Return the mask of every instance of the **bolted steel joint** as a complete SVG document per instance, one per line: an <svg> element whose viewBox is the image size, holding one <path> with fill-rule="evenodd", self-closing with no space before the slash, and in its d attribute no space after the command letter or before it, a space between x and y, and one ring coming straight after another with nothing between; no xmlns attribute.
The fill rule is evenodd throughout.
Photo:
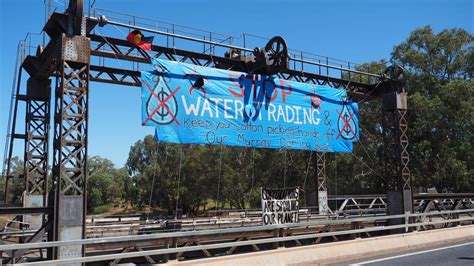
<svg viewBox="0 0 474 266"><path fill-rule="evenodd" d="M108 25L108 21L107 19L104 15L100 15L97 20L98 21L98 25L101 27L104 27L107 23Z"/></svg>

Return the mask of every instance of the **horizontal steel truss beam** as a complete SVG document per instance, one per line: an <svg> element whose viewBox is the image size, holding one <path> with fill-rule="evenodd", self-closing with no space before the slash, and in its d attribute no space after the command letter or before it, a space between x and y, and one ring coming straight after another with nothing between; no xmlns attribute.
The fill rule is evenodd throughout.
<svg viewBox="0 0 474 266"><path fill-rule="evenodd" d="M241 70L246 68L244 61L231 59L215 55L154 45L149 53L137 48L125 40L97 35L90 35L91 41L91 56L115 59L141 63L150 63L152 58L159 58L174 61L182 62L202 66L220 68L224 66L229 70ZM332 77L328 75L312 73L291 69L278 74L279 78L301 82L323 85L328 85L337 88L342 88L347 89L350 93L366 97L375 96L376 85ZM97 66L94 71L107 74L112 73L115 75L121 74L133 79L137 87L139 84L139 76L135 76L140 72L131 70L122 70L113 72L105 67ZM92 77L91 80L105 82L109 80L114 84L132 85L122 77L115 78L99 75L99 77ZM323 73L326 69L323 67Z"/></svg>
<svg viewBox="0 0 474 266"><path fill-rule="evenodd" d="M104 26L107 24L113 25L130 29L139 30L169 37L187 40L199 43L211 45L207 51L213 52L214 47L222 47L235 50L252 53L254 50L249 48L232 45L221 42L217 42L210 40L203 39L172 33L161 31L159 30L142 27L135 25L126 24L114 21L108 21L105 17L101 16L100 18L88 17L88 24L93 25L93 28L97 24ZM299 62L300 63L319 66L326 67L335 70L340 70L349 73L349 77L352 73L354 75L361 74L365 76L380 77L380 75L342 67L322 63L319 60L318 62L305 59L306 58L288 57L289 61Z"/></svg>
<svg viewBox="0 0 474 266"><path fill-rule="evenodd" d="M222 68L233 70L234 69L245 69L245 62L209 54L154 45L149 53L137 48L126 40L96 35L90 35L91 43L91 49L90 53L93 58L107 58L138 63L150 63L152 57L181 62L202 66ZM277 75L279 78L301 82L323 85L328 85L333 87L346 89L350 95L357 99L371 100L378 97L380 92L388 80L379 79L377 84L370 84L351 79L349 80L330 76L327 67L320 66L318 73L312 73L294 69L290 69ZM90 70L90 80L95 82L108 83L119 85L134 86L138 87L141 86L140 77L140 71L133 69L114 68L103 64L96 64L91 61ZM52 39L39 56L27 56L22 65L32 77L45 78L52 76L56 76L54 59L58 40ZM374 80L373 76L368 76L363 80ZM344 70L340 70L342 74L345 74Z"/></svg>
<svg viewBox="0 0 474 266"><path fill-rule="evenodd" d="M413 198L414 200L415 210L418 212L443 211L461 209L468 209L474 206L474 193L425 193L423 194L414 194ZM338 208L337 207L338 213L344 213L348 214L353 213L365 213L381 211L385 211L387 198L386 195L381 194L379 195L343 195L336 197L332 195L327 197L330 202L339 201ZM332 214L333 210L329 210Z"/></svg>
<svg viewBox="0 0 474 266"><path fill-rule="evenodd" d="M288 58L295 68L287 71L278 76L282 77L286 75L286 79L292 79L304 82L310 82L329 85L340 88L347 88L350 92L369 93L372 95L372 89L377 86L372 83L375 79L384 79L380 73L369 73L352 69L347 69L341 66L325 64L325 63L296 58ZM164 53L163 58L175 61L180 59L176 57L187 57L192 63L202 65L195 60L211 61L223 68L222 66L233 66L224 68L229 69L238 69L245 72L245 62L238 60L234 60L222 57L216 56L212 52L214 47L222 47L233 48L241 51L252 52L252 49L199 39L187 36L144 28L112 21L107 21L108 24L145 31L180 39L184 39L196 43L202 43L210 45L209 54L202 52L195 52L160 46L152 46L152 53ZM99 18L87 17L85 24L85 31L93 42L99 42L97 48L105 47L109 46L117 56L130 55L131 51L135 50L135 47L125 40L101 36L89 33L99 24ZM53 13L50 17L44 29L51 38L55 40L63 33L67 32L67 14ZM318 74L304 72L303 69L306 65L318 67ZM138 51L142 60L150 57L146 52ZM339 72L341 77L330 77L329 72L335 73ZM301 66L301 69L296 69L296 66ZM130 85L126 83L116 83L119 84ZM136 58L133 60L140 60Z"/></svg>
<svg viewBox="0 0 474 266"><path fill-rule="evenodd" d="M139 71L127 70L115 68L94 65L90 65L89 77L90 81L120 85L139 87L141 86L140 75L141 75Z"/></svg>
<svg viewBox="0 0 474 266"><path fill-rule="evenodd" d="M414 194L413 199L417 201L416 205L423 205L427 202L434 200L439 200L438 205L442 203L449 203L458 202L455 200L461 200L465 201L474 202L474 193L427 193L423 194ZM48 213L51 209L48 207L22 207L18 205L16 206L11 204L9 205L0 205L0 215L17 214L27 214ZM354 200L358 202L360 200L371 200L369 201L377 200L381 203L386 200L386 194L376 194L374 195L340 195L336 197L333 195L329 195L328 198L329 201L334 201L336 200L341 202Z"/></svg>
<svg viewBox="0 0 474 266"><path fill-rule="evenodd" d="M474 193L418 193L413 195L414 200L440 199L465 199L469 198L474 199ZM333 195L329 195L328 198L330 200L344 200L348 198L361 199L366 199L381 198L386 199L386 194L372 194L368 195L339 195L337 196Z"/></svg>
<svg viewBox="0 0 474 266"><path fill-rule="evenodd" d="M52 207L4 207L0 208L0 215L10 215L29 214L51 214L53 210Z"/></svg>
<svg viewBox="0 0 474 266"><path fill-rule="evenodd" d="M474 193L426 193L424 194L414 194L414 198L415 200L434 199L465 199L469 198L474 199Z"/></svg>
<svg viewBox="0 0 474 266"><path fill-rule="evenodd" d="M140 77L140 72L138 71L122 69L111 67L102 66L96 65L90 65L89 75L89 79L96 82L107 83L122 85L139 87L141 85L139 77ZM47 77L49 76L53 77L57 77L61 75L55 71L55 69L50 68L42 67L42 64L51 64L51 60L47 60L45 63L41 57L33 56L28 56L24 62L23 66L32 77ZM18 138L25 138L25 135L17 134L13 137ZM20 100L27 101L26 96L20 96Z"/></svg>

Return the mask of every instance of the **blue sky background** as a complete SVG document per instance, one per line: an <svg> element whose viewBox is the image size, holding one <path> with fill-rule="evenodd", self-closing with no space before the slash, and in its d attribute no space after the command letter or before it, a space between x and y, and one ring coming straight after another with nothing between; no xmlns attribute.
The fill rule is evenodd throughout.
<svg viewBox="0 0 474 266"><path fill-rule="evenodd" d="M360 63L382 59L389 59L393 46L402 42L414 29L430 24L436 32L446 28L461 27L473 33L474 22L473 18L474 8L472 0L423 0L419 1L407 0L367 0L351 1L347 0L305 1L296 0L278 1L236 1L208 0L204 1L122 0L95 0L95 7L128 13L201 29L238 36L243 32L268 37L279 35L283 36L292 48ZM140 89L136 88L92 83L90 94L89 155L99 155L110 159L119 167L124 166L131 145L148 134L153 134L153 127L141 127L140 104ZM0 0L0 157L3 162L3 153L7 123L14 66L18 41L24 38L27 32L40 32L45 22L45 7L42 0ZM119 37L124 34L112 27L101 32ZM23 149L23 142L17 141L14 153L22 157ZM20 112L18 121L19 133L23 131L24 113ZM62 9L65 0L50 0Z"/></svg>

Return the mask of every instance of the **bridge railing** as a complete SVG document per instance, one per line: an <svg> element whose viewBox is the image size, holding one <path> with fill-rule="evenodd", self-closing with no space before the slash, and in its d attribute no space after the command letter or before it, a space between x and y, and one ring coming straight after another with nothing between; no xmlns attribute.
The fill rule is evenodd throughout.
<svg viewBox="0 0 474 266"><path fill-rule="evenodd" d="M179 259L184 252L200 251L210 255L209 250L222 249L229 249L225 254L230 254L236 247L247 246L253 246L255 250L259 250L257 245L272 244L275 248L288 241L299 241L307 239L320 239L324 237L333 237L347 235L369 234L373 232L390 231L396 230L404 232L415 230L425 230L430 228L455 226L469 224L474 224L474 209L409 214L373 217L364 217L345 219L313 221L289 224L245 227L195 231L188 231L129 236L100 238L64 241L16 244L0 246L0 250L12 256L19 250L34 250L55 247L64 247L81 245L85 247L93 245L111 246L122 243L137 243L141 241L149 241L164 240L166 244L161 248L156 248L145 250L141 248L131 249L124 249L119 253L100 255L90 255L86 257L63 259L54 261L55 265L75 263L110 261L117 263L122 259L142 257L153 260L151 256L164 255L166 261L169 254L173 254ZM227 234L257 233L262 232L274 232L273 236L253 239L244 238L237 240L233 239L225 242L219 241L208 244L191 246L187 244L181 247L177 247L177 239L202 237L206 236L215 237ZM286 235L277 233L284 229L312 228L342 225L349 224L351 229L342 226L340 230L328 232L321 230L299 234ZM366 227L360 226L365 223L376 223L381 220L390 221L395 219L406 221L401 224L380 226ZM27 264L36 265L50 265L52 261L38 261Z"/></svg>
<svg viewBox="0 0 474 266"><path fill-rule="evenodd" d="M207 214L195 217L181 217L176 221L171 217L159 216L160 220L145 221L142 215L117 215L104 217L91 215L87 217L87 238L98 238L112 236L117 236L158 233L178 231L221 229L231 227L245 227L261 225L261 209L234 209L216 211L210 210ZM326 215L319 215L318 206L303 206L300 210L300 222L306 222L324 219L334 219L369 216L379 216L386 215L386 196L382 194L375 194L371 195L332 195L328 197L330 212ZM424 213L435 211L443 211L474 208L474 193L421 193L414 195L415 212ZM8 227L0 233L0 239L14 239L19 237L32 236L34 232L26 229L15 230ZM179 226L166 226L166 221L170 221ZM430 218L422 216L423 219Z"/></svg>
<svg viewBox="0 0 474 266"><path fill-rule="evenodd" d="M125 216L115 217L100 217L88 216L87 237L92 238L123 235L146 234L162 232L218 229L232 227L239 227L258 226L262 224L261 213L261 209L233 209L231 210L209 210L206 215L194 217L182 217L177 220L173 218L162 216L158 216L159 220L146 221L136 215L132 217ZM386 196L381 194L375 194L373 195L348 195L330 196L328 199L330 212L326 215L319 215L318 206L304 206L300 208L299 219L300 222L307 222L315 220L328 219L336 219L369 216L381 216L386 215ZM429 194L415 194L415 212L424 213L435 211L444 211L474 208L474 194L470 193L456 194L443 193L443 194L435 193ZM179 225L171 227L166 225L167 220Z"/></svg>

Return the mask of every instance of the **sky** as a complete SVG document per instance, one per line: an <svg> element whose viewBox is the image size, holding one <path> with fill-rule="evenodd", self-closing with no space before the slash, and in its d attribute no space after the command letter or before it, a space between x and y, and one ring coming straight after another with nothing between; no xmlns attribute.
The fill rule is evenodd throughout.
<svg viewBox="0 0 474 266"><path fill-rule="evenodd" d="M359 63L383 59L389 60L391 52L394 46L404 41L414 29L430 24L436 33L447 28L462 28L473 33L474 21L474 0L360 0L356 1L344 0L305 1L299 0L256 0L234 1L212 0L195 1L191 0L95 0L94 7L126 13L205 30L236 36L246 33L267 37L279 35L284 37L291 48ZM89 156L98 155L112 160L117 168L125 165L131 145L154 131L152 127L141 127L140 100L140 89L131 87L91 83L89 108ZM27 32L40 33L45 21L45 0L0 0L0 154L2 161L6 135L17 46L19 41L25 38ZM100 33L121 37L124 33L115 28L104 28ZM24 142L16 140L14 153L22 158ZM19 134L24 130L24 112L20 111L17 122ZM49 0L61 11L64 7L65 0ZM41 36L35 36L31 45L41 42Z"/></svg>

